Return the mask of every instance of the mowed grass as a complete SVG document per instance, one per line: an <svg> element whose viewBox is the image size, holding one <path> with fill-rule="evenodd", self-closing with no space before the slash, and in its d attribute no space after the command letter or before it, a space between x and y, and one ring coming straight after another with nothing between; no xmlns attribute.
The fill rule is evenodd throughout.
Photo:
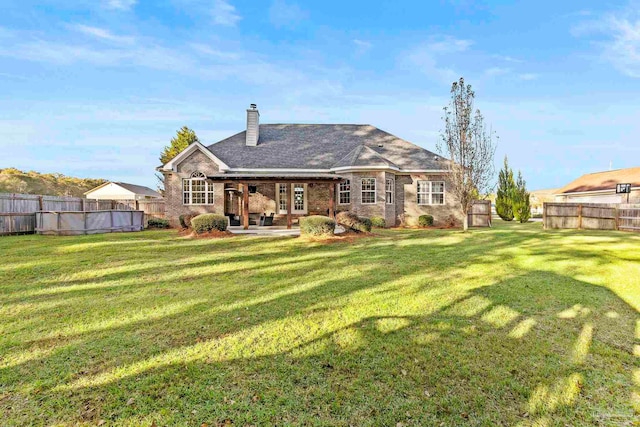
<svg viewBox="0 0 640 427"><path fill-rule="evenodd" d="M623 232L543 231L539 224L496 224L495 228L468 232L431 230L383 230L373 237L329 244L293 238L240 237L215 240L180 239L174 230L73 237L17 236L0 238L0 423L4 426L43 425L186 426L214 425L449 426L521 426L638 425L640 408L640 236Z"/></svg>

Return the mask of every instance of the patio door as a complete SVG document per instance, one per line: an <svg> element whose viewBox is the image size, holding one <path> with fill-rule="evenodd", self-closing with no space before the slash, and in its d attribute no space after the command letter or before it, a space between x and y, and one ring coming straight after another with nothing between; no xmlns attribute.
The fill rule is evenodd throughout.
<svg viewBox="0 0 640 427"><path fill-rule="evenodd" d="M278 209L278 214L287 214L287 202L289 193L287 192L291 191L292 197L292 214L306 214L308 205L307 194L307 184L300 183L286 184L278 183L276 186L276 190Z"/></svg>

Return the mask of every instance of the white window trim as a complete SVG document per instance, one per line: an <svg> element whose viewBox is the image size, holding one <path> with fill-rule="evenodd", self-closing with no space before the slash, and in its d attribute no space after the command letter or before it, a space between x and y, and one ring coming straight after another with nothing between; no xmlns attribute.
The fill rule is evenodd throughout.
<svg viewBox="0 0 640 427"><path fill-rule="evenodd" d="M339 183L337 184L338 188L337 194L338 194L337 204L342 205L347 205L351 204L351 184L352 186L350 179L348 179L344 180L349 182L349 190L341 190L341 185L344 183ZM350 202L346 203L341 202L341 195L343 194L349 194L349 201Z"/></svg>
<svg viewBox="0 0 640 427"><path fill-rule="evenodd" d="M377 179L374 177L365 177L361 178L360 188L361 196L361 204L366 205L373 205L377 203ZM373 190L363 190L362 184L365 179L367 180L372 179L374 184L373 186ZM374 202L363 202L363 197L362 197L365 191L368 193L374 192Z"/></svg>
<svg viewBox="0 0 640 427"><path fill-rule="evenodd" d="M214 184L206 179L206 176L200 172L195 171L191 174L190 178L186 178L182 180L182 199L183 205L190 206L197 206L214 205L215 201ZM205 186L204 187L205 203L193 203L193 181L204 181ZM188 203L185 203L185 192L187 192L189 196L189 200ZM185 182L188 182L188 190L184 190Z"/></svg>
<svg viewBox="0 0 640 427"><path fill-rule="evenodd" d="M436 181L424 180L418 180L416 183L416 203L421 206L442 206L446 204L446 182L441 180ZM433 202L433 194L443 194L443 203L439 203L435 204ZM419 184L420 182L428 183L428 192L418 193L419 189ZM433 183L442 183L443 187L443 192L439 192L435 193L433 191ZM419 203L419 194L426 195L428 203Z"/></svg>
<svg viewBox="0 0 640 427"><path fill-rule="evenodd" d="M385 203L388 205L393 205L395 202L395 180L388 178L385 181ZM390 200L388 203L387 200L387 193L391 194ZM387 190L387 184L391 183L390 187L390 191L388 188Z"/></svg>
<svg viewBox="0 0 640 427"><path fill-rule="evenodd" d="M295 183L290 184L276 183L275 185L276 193L276 207L279 214L287 214L287 210L280 209L279 199L280 195L280 184L287 185L287 191L286 195L287 199L287 204L289 199L289 190L291 193L291 201L293 206L295 204L294 199L294 195ZM308 187L306 183L297 183L303 186L304 202L304 210L297 210L292 206L292 214L302 215L307 214L308 210Z"/></svg>

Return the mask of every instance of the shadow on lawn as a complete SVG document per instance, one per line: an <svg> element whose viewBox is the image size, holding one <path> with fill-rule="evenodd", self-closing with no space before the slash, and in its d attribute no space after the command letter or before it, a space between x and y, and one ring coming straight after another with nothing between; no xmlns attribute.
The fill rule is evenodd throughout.
<svg viewBox="0 0 640 427"><path fill-rule="evenodd" d="M555 423L611 425L634 417L630 400L639 387L631 381L638 364L633 354L636 312L608 290L548 271L533 270L493 283L479 283L475 289L458 289L450 283L452 273L463 276L465 267L501 262L504 250L518 244L552 259L571 255L558 246L548 246L558 238L553 235L518 236L506 243L494 234L478 235L473 247L443 244L444 232L425 243L424 233L409 233L400 239L388 236L358 243L356 252L349 245L302 246L286 241L281 252L228 256L222 263L230 270L203 277L192 271L216 259L179 265L179 279L117 286L126 276L108 272L97 280L101 287L46 294L48 300L69 302L91 309L96 298L106 298L114 316L132 305L175 304L175 309L153 316L153 310L111 323L96 322L95 328L16 345L24 349L44 347L41 354L0 370L0 405L6 418L18 424L30 421L20 415L41 417L42 424L109 421L114 423L213 424L230 418L236 425L250 424L423 425L439 422L475 425ZM245 282L226 293L217 281L239 277ZM263 242L252 238L238 244L249 251ZM250 258L260 266L247 272L239 266ZM59 304L36 315L55 318ZM433 306L430 297L450 294L443 304ZM398 277L416 277L412 286L396 283ZM344 277L326 280L325 273L344 270ZM294 248L293 262L283 262L280 257ZM176 273L176 266L165 266L155 273ZM291 291L303 276L306 286ZM135 274L150 274L145 267L134 269ZM190 253L186 248L177 248L178 255Z"/></svg>

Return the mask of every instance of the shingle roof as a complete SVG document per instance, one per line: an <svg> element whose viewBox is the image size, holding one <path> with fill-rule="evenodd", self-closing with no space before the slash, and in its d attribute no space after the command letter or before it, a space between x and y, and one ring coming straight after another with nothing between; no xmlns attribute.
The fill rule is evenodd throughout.
<svg viewBox="0 0 640 427"><path fill-rule="evenodd" d="M640 167L623 169L586 174L573 181L562 188L558 190L557 194L595 191L604 190L615 190L616 184L629 183L634 187L640 187Z"/></svg>
<svg viewBox="0 0 640 427"><path fill-rule="evenodd" d="M231 168L272 169L327 169L349 166L377 166L386 165L408 170L444 170L447 163L434 153L370 125L338 124L264 124L259 126L259 142L256 147L246 146L246 132L239 133L209 146L208 149L217 157Z"/></svg>
<svg viewBox="0 0 640 427"><path fill-rule="evenodd" d="M152 197L162 198L161 194L155 191L148 187L144 186L126 183L120 182L113 182L113 183L130 191L136 194Z"/></svg>

